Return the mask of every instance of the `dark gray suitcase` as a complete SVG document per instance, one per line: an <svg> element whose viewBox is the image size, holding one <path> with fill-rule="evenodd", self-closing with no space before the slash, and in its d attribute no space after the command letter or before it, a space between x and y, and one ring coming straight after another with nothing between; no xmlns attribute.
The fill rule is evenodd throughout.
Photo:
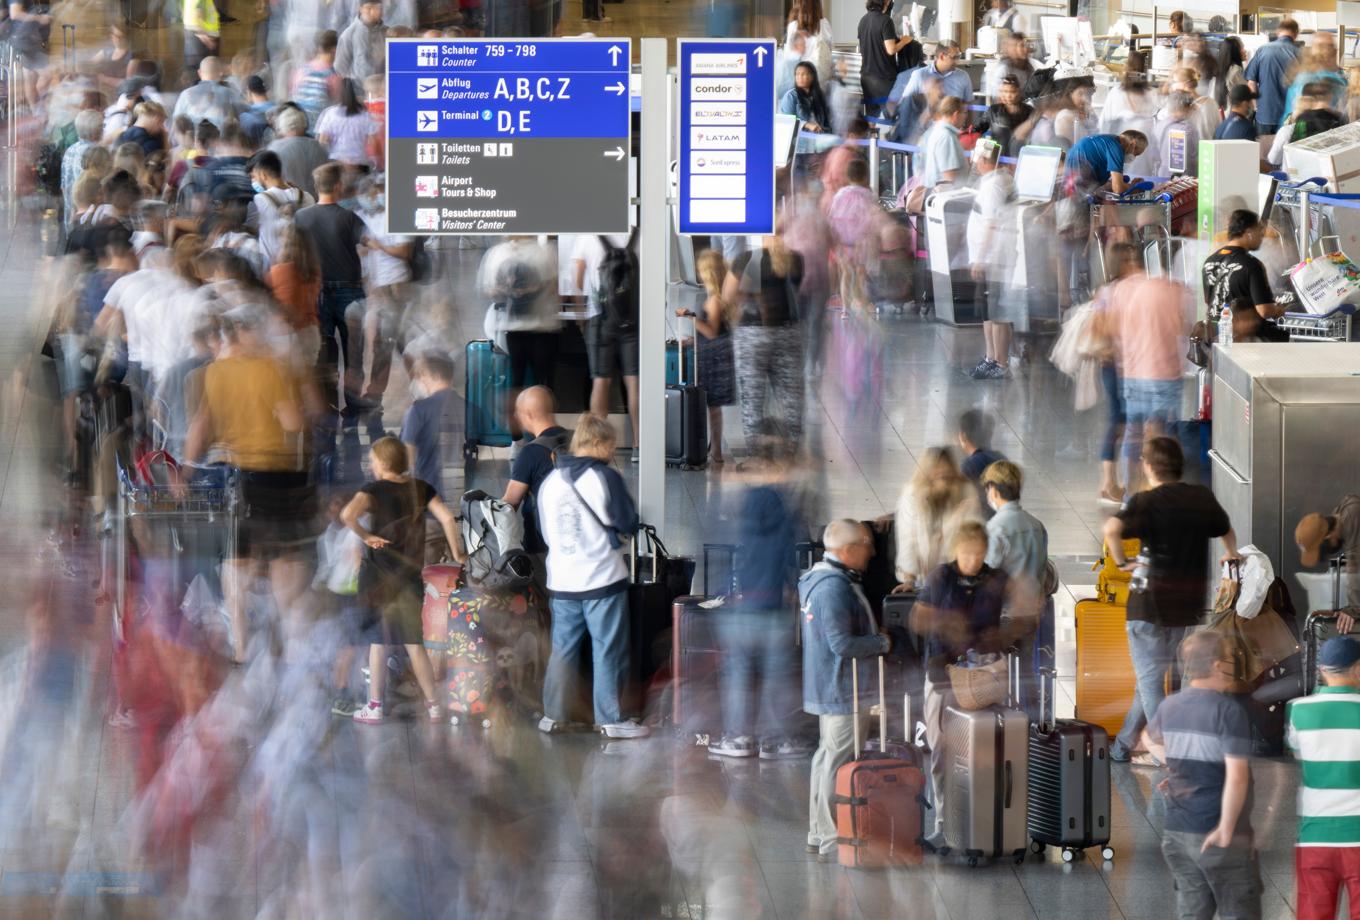
<svg viewBox="0 0 1360 920"><path fill-rule="evenodd" d="M966 856L971 867L988 858L1008 857L1022 863L1028 845L1027 810L1029 720L1025 712L1012 707L1017 666L1015 656L1008 655L1010 696L1009 705L969 711L953 704L944 707L941 742L945 759L944 784L944 830L947 851Z"/></svg>
<svg viewBox="0 0 1360 920"><path fill-rule="evenodd" d="M680 384L666 386L664 399L665 411L665 458L667 464L688 469L702 468L706 463L708 448L706 395L696 381L684 382L685 362L683 354L683 339L679 345L680 371Z"/></svg>
<svg viewBox="0 0 1360 920"><path fill-rule="evenodd" d="M1033 853L1042 853L1046 845L1062 847L1063 862L1072 862L1087 848L1099 846L1105 861L1113 859L1114 851L1109 845L1110 837L1111 783L1107 733L1102 727L1076 720L1057 720L1053 718L1053 670L1045 667L1041 672L1041 710L1043 722L1033 727L1029 739L1028 829Z"/></svg>

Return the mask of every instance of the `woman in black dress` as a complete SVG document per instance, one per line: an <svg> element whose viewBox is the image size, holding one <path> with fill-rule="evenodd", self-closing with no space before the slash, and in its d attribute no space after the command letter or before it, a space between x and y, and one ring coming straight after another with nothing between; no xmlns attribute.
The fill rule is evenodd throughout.
<svg viewBox="0 0 1360 920"><path fill-rule="evenodd" d="M383 721L383 687L386 669L385 654L386 646L405 646L431 722L441 720L444 711L437 701L433 670L423 643L421 609L423 600L422 567L425 543L424 514L427 509L439 522L458 562L465 558L452 511L441 501L432 485L409 475L409 456L405 444L393 437L384 437L373 443L369 456L374 480L364 485L340 514L342 522L359 536L367 547L359 572L359 600L366 610L369 626L381 626L381 640L370 645L370 690L368 703L353 714L356 721L371 724Z"/></svg>

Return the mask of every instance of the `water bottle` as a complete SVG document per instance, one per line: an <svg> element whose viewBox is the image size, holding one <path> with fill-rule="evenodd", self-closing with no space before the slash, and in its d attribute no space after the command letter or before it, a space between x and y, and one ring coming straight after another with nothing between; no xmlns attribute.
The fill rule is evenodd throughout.
<svg viewBox="0 0 1360 920"><path fill-rule="evenodd" d="M1140 553L1135 560L1135 566L1131 576L1130 587L1131 591L1145 591L1148 586L1148 578L1150 563L1149 557L1144 553Z"/></svg>
<svg viewBox="0 0 1360 920"><path fill-rule="evenodd" d="M1217 325L1217 340L1220 345L1226 346L1232 344L1232 315L1229 307L1225 306L1221 312Z"/></svg>

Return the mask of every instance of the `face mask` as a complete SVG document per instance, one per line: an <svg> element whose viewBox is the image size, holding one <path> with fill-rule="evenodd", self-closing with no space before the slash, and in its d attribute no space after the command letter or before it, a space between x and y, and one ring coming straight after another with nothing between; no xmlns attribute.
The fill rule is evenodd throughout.
<svg viewBox="0 0 1360 920"><path fill-rule="evenodd" d="M257 181L252 181L252 187L254 191L258 194L262 193L266 190L263 184Z"/></svg>

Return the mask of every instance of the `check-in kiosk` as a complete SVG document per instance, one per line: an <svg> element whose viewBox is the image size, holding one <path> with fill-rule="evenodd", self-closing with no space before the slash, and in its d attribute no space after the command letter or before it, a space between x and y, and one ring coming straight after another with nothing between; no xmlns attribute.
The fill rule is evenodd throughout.
<svg viewBox="0 0 1360 920"><path fill-rule="evenodd" d="M1011 284L1014 294L1023 299L1025 309L1022 318L1016 324L1016 332L1023 333L1054 331L1059 323L1058 289L1057 278L1059 248L1057 244L1053 207L1054 197L1063 162L1062 148L1039 146L1026 146L1021 149L1015 171L1016 206L1014 215L1017 246Z"/></svg>

